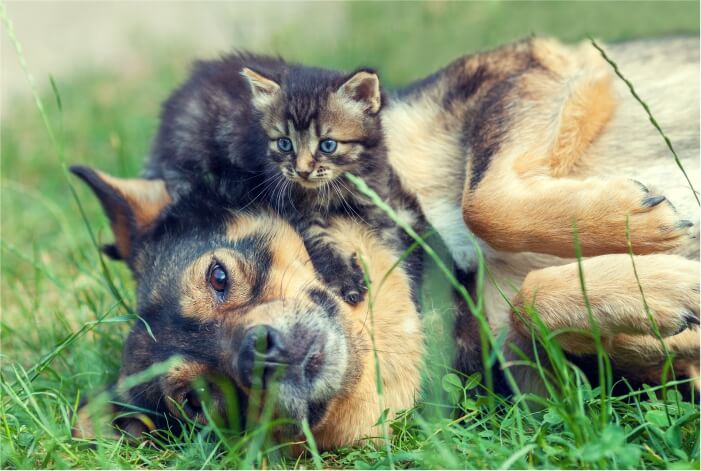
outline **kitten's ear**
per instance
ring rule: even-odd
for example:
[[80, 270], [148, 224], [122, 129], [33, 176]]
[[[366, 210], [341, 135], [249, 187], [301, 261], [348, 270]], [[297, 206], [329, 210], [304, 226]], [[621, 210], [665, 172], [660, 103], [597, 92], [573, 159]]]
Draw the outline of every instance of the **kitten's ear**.
[[280, 91], [280, 86], [277, 82], [258, 73], [248, 68], [243, 68], [241, 74], [248, 82], [251, 88], [254, 106], [258, 109], [261, 110], [270, 104]]
[[361, 104], [366, 112], [373, 114], [379, 112], [382, 103], [379, 78], [374, 71], [364, 69], [356, 72], [340, 86], [337, 93], [343, 96]]
[[114, 258], [129, 259], [134, 242], [156, 219], [169, 204], [172, 200], [166, 189], [164, 181], [160, 180], [128, 179], [116, 178], [85, 166], [73, 166], [69, 169], [90, 187], [97, 197], [110, 221], [115, 239], [115, 244], [109, 247], [108, 255]]

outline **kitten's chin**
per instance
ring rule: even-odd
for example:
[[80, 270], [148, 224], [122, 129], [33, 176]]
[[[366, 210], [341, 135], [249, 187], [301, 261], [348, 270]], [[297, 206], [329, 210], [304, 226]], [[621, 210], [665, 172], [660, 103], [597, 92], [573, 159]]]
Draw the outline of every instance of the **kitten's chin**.
[[296, 179], [292, 181], [303, 188], [310, 190], [316, 190], [320, 188], [329, 181], [329, 179], [319, 180], [310, 180]]

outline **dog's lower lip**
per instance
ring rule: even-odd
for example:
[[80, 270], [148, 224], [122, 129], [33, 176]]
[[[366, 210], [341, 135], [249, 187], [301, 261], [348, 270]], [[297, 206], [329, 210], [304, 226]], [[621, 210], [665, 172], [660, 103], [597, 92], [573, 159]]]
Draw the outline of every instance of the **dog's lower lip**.
[[323, 345], [316, 348], [305, 357], [303, 366], [305, 375], [308, 380], [314, 379], [316, 377], [323, 366], [325, 358]]
[[314, 379], [317, 375], [323, 364], [323, 355], [317, 353], [309, 356], [306, 362], [304, 370], [306, 375], [309, 380]]

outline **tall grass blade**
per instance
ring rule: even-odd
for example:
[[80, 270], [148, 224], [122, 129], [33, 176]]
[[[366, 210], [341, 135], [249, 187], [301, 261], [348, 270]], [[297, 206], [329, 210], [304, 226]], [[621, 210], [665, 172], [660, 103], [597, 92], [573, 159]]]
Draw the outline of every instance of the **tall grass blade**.
[[651, 123], [662, 137], [673, 156], [677, 165], [683, 174], [697, 202], [701, 207], [701, 201], [698, 192], [694, 187], [673, 146], [671, 141], [662, 129], [652, 114], [647, 104], [638, 94], [635, 89], [633, 84], [622, 74], [616, 62], [612, 60], [601, 46], [590, 36], [590, 40], [592, 44], [600, 53], [606, 62], [610, 64], [616, 74], [627, 86], [635, 100], [641, 105], [647, 114]]

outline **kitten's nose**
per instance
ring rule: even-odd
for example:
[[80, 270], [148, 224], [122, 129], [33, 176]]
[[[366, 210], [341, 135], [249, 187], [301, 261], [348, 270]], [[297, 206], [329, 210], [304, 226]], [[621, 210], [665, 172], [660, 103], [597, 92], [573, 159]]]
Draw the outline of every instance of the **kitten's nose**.
[[295, 166], [295, 170], [300, 177], [306, 180], [308, 179], [314, 170], [316, 165], [313, 155], [307, 154], [299, 155], [296, 160], [294, 166]]

